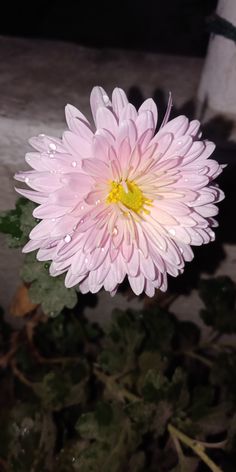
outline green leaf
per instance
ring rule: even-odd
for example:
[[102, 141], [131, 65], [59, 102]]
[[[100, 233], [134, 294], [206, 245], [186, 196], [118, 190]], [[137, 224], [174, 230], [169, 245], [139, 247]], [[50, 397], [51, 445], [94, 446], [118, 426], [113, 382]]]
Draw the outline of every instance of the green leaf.
[[201, 280], [199, 293], [205, 305], [204, 309], [200, 311], [200, 314], [206, 324], [213, 327], [221, 333], [232, 333], [236, 332], [236, 311], [235, 307], [236, 297], [236, 287], [232, 280], [229, 277], [221, 276], [214, 279]]
[[111, 443], [114, 441], [114, 437], [117, 433], [117, 425], [122, 422], [123, 415], [120, 409], [106, 402], [99, 402], [96, 407], [95, 411], [83, 414], [82, 414], [77, 423], [76, 428], [79, 433], [82, 437], [86, 439], [95, 440], [107, 443]]
[[126, 370], [131, 369], [134, 365], [136, 353], [140, 347], [145, 335], [141, 319], [136, 314], [136, 313], [129, 310], [126, 312], [122, 312], [119, 310], [114, 310], [112, 314], [112, 320], [111, 325], [108, 329], [107, 336], [103, 343], [103, 349], [99, 357], [99, 363], [103, 369], [103, 370], [112, 374], [122, 372], [125, 366]]
[[[40, 397], [43, 406], [48, 409], [57, 410], [73, 405], [82, 403], [85, 401], [86, 395], [87, 371], [85, 362], [82, 365], [78, 364], [73, 368], [69, 367], [62, 369], [57, 368], [56, 370], [48, 372], [43, 378], [42, 382], [35, 384], [34, 390], [36, 395]], [[77, 370], [80, 372], [77, 379], [73, 379], [73, 370]]]
[[33, 464], [35, 472], [39, 472], [42, 470], [48, 471], [52, 464], [53, 451], [55, 444], [56, 437], [55, 434], [55, 428], [50, 414], [43, 414], [25, 403], [18, 403], [11, 412], [9, 426], [9, 448], [8, 461], [11, 467], [11, 470], [15, 472], [24, 472], [27, 470], [32, 470]]
[[171, 347], [173, 336], [175, 329], [175, 321], [173, 317], [167, 311], [162, 309], [157, 305], [151, 309], [153, 310], [144, 311], [142, 315], [143, 323], [147, 335], [146, 338], [146, 342], [145, 346], [147, 350], [158, 350], [164, 353], [168, 351]]
[[26, 254], [23, 267], [21, 271], [21, 276], [25, 282], [30, 283], [29, 295], [32, 302], [37, 304], [41, 304], [43, 312], [51, 316], [56, 316], [62, 311], [64, 307], [73, 308], [77, 302], [77, 294], [75, 288], [66, 288], [63, 275], [53, 278], [55, 277], [50, 276], [48, 269], [50, 264], [37, 261], [35, 254], [36, 253]]
[[128, 468], [130, 472], [143, 472], [146, 461], [146, 459], [145, 455], [143, 451], [140, 451], [136, 453], [130, 459]]
[[36, 206], [34, 203], [30, 202], [24, 198], [19, 198], [16, 204], [15, 209], [0, 213], [0, 232], [4, 233], [9, 236], [7, 236], [7, 240], [9, 247], [21, 247], [27, 242], [29, 233], [38, 222], [32, 216], [33, 211]]
[[209, 409], [213, 402], [214, 398], [214, 389], [213, 387], [209, 385], [207, 386], [197, 385], [194, 389], [191, 405], [190, 409], [190, 413], [192, 420], [196, 421], [203, 417], [209, 413]]
[[54, 318], [49, 318], [47, 322], [39, 322], [34, 332], [34, 341], [37, 348], [43, 356], [49, 358], [52, 356], [67, 357], [78, 356], [87, 341], [87, 321], [81, 316], [76, 316], [72, 311], [68, 311], [65, 315]]
[[[127, 463], [132, 453], [136, 448], [140, 441], [140, 435], [133, 429], [132, 424], [117, 405], [101, 404], [96, 408], [96, 411], [81, 415], [77, 425], [77, 430], [83, 439], [90, 440], [90, 444], [82, 452], [79, 457], [80, 470], [84, 472], [87, 471], [95, 471], [100, 469], [104, 472], [119, 472], [126, 469]], [[106, 421], [101, 417], [102, 410], [105, 413]]]

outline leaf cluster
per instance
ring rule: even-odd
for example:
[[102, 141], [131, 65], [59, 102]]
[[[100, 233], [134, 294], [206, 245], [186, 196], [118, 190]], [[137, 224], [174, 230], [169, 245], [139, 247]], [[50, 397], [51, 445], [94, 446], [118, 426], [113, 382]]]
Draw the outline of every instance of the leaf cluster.
[[[63, 275], [53, 279], [49, 274], [49, 263], [38, 262], [33, 254], [26, 256], [21, 273], [32, 302], [42, 308], [29, 312], [20, 330], [16, 330], [4, 321], [3, 311], [0, 311], [0, 371], [1, 381], [0, 404], [0, 470], [14, 472], [203, 472], [208, 468], [215, 472], [236, 471], [236, 389], [234, 380], [236, 373], [236, 352], [234, 339], [226, 343], [224, 335], [236, 335], [236, 288], [234, 282], [226, 277], [202, 280], [198, 291], [204, 305], [199, 314], [209, 329], [209, 339], [203, 342], [199, 327], [190, 321], [181, 321], [167, 309], [155, 303], [139, 311], [114, 311], [107, 329], [88, 321], [83, 315], [75, 290], [65, 289]], [[30, 231], [37, 222], [32, 217], [33, 204], [20, 199], [15, 209], [0, 215], [0, 231], [7, 234], [10, 247], [20, 247], [26, 243]]]
[[[30, 299], [33, 304], [40, 304], [44, 312], [49, 315], [54, 316], [58, 315], [65, 307], [72, 308], [76, 305], [77, 299], [77, 294], [75, 288], [66, 289], [64, 282], [64, 274], [53, 278], [49, 273], [50, 262], [41, 262], [37, 261], [35, 252], [25, 255], [23, 264], [20, 275], [24, 282], [30, 285], [29, 294]], [[12, 248], [16, 248], [23, 247], [29, 239], [29, 233], [36, 225], [40, 220], [35, 219], [31, 214], [36, 206], [34, 203], [30, 202], [24, 198], [20, 198], [16, 203], [15, 209], [1, 213], [0, 216], [0, 232], [6, 234], [8, 246]]]
[[[205, 345], [201, 344], [199, 328], [189, 322], [181, 322], [166, 309], [154, 305], [138, 312], [130, 310], [124, 312], [117, 310], [112, 313], [111, 322], [106, 330], [80, 316], [73, 310], [64, 311], [56, 318], [34, 315], [28, 319], [20, 331], [15, 332], [4, 321], [1, 314], [1, 329], [5, 339], [1, 346], [2, 359], [6, 359], [8, 351], [12, 353], [1, 369], [2, 384], [0, 400], [4, 407], [1, 411], [0, 456], [2, 466], [11, 471], [80, 472], [130, 472], [203, 471], [200, 459], [190, 447], [171, 436], [172, 427], [196, 442], [207, 444], [217, 443], [208, 456], [224, 470], [234, 470], [236, 445], [236, 420], [235, 416], [236, 392], [232, 379], [236, 372], [236, 355], [234, 348], [216, 347], [214, 340]], [[206, 304], [205, 311], [210, 310], [219, 298], [219, 291], [225, 283], [225, 279], [215, 279], [210, 282], [217, 290], [207, 290], [207, 301], [204, 293], [210, 281], [202, 282], [200, 291]], [[235, 308], [226, 301], [221, 305], [222, 313]], [[177, 450], [175, 440], [181, 449], [181, 453]], [[214, 333], [220, 334], [214, 326]]]

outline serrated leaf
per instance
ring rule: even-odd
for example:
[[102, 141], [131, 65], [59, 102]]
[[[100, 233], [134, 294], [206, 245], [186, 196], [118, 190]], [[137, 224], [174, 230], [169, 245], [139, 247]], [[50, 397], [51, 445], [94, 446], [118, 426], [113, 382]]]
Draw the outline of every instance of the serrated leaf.
[[21, 271], [21, 276], [26, 283], [31, 283], [29, 290], [29, 295], [33, 304], [41, 304], [44, 313], [53, 316], [59, 315], [65, 306], [66, 307], [71, 309], [77, 304], [77, 294], [75, 288], [66, 288], [63, 275], [56, 277], [51, 277], [48, 270], [49, 264], [37, 261], [34, 253], [32, 254], [27, 254], [25, 258], [23, 267]]
[[27, 242], [29, 233], [38, 222], [33, 218], [32, 214], [34, 209], [36, 205], [29, 201], [24, 198], [19, 198], [16, 203], [15, 209], [0, 213], [0, 232], [7, 234], [7, 242], [10, 247], [14, 248], [23, 246]]
[[223, 333], [234, 333], [236, 330], [236, 311], [235, 307], [236, 299], [236, 287], [232, 280], [229, 277], [221, 276], [214, 279], [201, 280], [199, 293], [206, 307], [200, 311], [200, 314], [206, 324], [213, 327]]

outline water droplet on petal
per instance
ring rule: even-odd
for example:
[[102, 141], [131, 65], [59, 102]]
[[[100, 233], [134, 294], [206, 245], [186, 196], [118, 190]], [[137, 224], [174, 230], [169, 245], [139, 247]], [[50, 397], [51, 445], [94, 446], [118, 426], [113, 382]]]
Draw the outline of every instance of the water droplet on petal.
[[115, 235], [119, 234], [118, 233], [118, 231], [117, 227], [114, 227], [112, 234]]
[[105, 93], [103, 96], [103, 99], [106, 105], [109, 101], [109, 98]]
[[22, 427], [21, 434], [23, 436], [24, 436], [31, 431], [27, 428], [25, 426], [23, 429]]
[[25, 182], [28, 183], [29, 183], [29, 178], [27, 177], [25, 177]]
[[75, 168], [77, 165], [77, 161], [72, 161], [71, 164], [71, 166]]
[[215, 241], [215, 233], [211, 230], [209, 230], [209, 235], [213, 241], [214, 239]]
[[50, 317], [53, 318], [57, 317], [58, 313], [51, 311], [49, 314]]
[[51, 221], [54, 222], [55, 222], [55, 218], [52, 218]]
[[84, 206], [82, 204], [80, 208], [82, 210], [84, 210]]
[[84, 223], [84, 219], [82, 219], [79, 221], [79, 225], [80, 224]]
[[96, 199], [95, 205], [97, 205], [101, 202], [99, 198], [97, 201]]
[[70, 235], [68, 234], [64, 237], [64, 241], [67, 243], [69, 243], [71, 240], [72, 239]]
[[169, 228], [169, 233], [174, 236], [175, 236], [176, 232], [175, 229], [171, 228], [170, 230]]
[[54, 143], [50, 143], [49, 146], [50, 149], [54, 151], [56, 151], [57, 148], [55, 144]]
[[103, 253], [105, 251], [104, 247], [102, 247], [101, 250]]
[[88, 258], [85, 258], [85, 263], [89, 262], [88, 261]]
[[55, 156], [53, 153], [49, 153], [49, 157], [52, 158], [56, 157]]
[[40, 138], [44, 138], [45, 136], [46, 135], [42, 133], [40, 134], [39, 135]]

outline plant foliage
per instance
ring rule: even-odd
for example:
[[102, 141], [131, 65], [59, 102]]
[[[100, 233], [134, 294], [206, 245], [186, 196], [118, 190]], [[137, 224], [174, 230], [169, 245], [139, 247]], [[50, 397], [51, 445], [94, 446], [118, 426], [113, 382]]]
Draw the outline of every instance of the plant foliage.
[[[0, 373], [1, 377], [0, 410], [0, 470], [14, 472], [201, 472], [209, 470], [232, 472], [236, 470], [236, 352], [235, 343], [226, 341], [224, 334], [236, 334], [236, 286], [228, 277], [202, 280], [198, 291], [204, 305], [199, 314], [209, 329], [208, 339], [202, 340], [200, 328], [190, 321], [181, 321], [164, 305], [154, 303], [140, 310], [113, 311], [110, 322], [106, 328], [85, 319], [79, 302], [76, 306], [75, 291], [64, 290], [63, 279], [50, 278], [47, 265], [37, 262], [34, 256], [27, 256], [22, 271], [22, 276], [27, 285], [32, 302], [42, 305], [29, 312], [21, 329], [15, 329], [4, 320], [3, 312], [0, 313]], [[8, 234], [10, 244], [14, 246], [25, 244], [27, 234], [34, 223], [27, 214], [25, 201], [20, 200], [15, 210], [0, 216], [0, 230]]]

